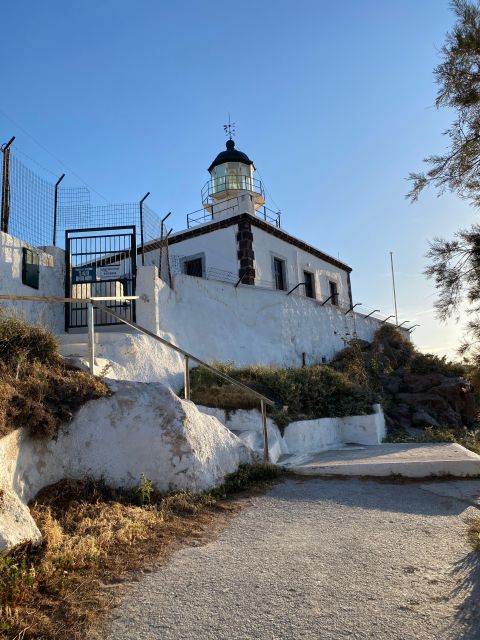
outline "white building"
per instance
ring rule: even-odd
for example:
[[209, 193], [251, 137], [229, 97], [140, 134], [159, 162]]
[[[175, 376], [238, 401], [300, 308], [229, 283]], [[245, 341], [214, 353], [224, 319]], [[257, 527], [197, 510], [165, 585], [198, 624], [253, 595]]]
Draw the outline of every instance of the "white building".
[[[237, 150], [233, 140], [229, 139], [226, 144], [226, 150], [218, 154], [209, 167], [210, 178], [202, 190], [202, 209], [187, 216], [187, 229], [173, 234], [168, 238], [170, 267], [174, 274], [181, 273], [192, 276], [279, 290], [288, 292], [298, 286], [298, 292], [307, 297], [346, 309], [352, 307], [352, 297], [350, 279], [351, 268], [344, 263], [284, 231], [280, 225], [280, 214], [266, 208], [263, 185], [254, 175], [255, 166], [245, 153]], [[159, 264], [159, 244], [155, 242], [146, 246], [146, 264]], [[162, 266], [163, 275], [167, 269], [165, 251]]]
[[[0, 307], [17, 310], [29, 320], [50, 327], [55, 333], [87, 331], [87, 300], [91, 295], [114, 296], [125, 295], [138, 297], [135, 301], [111, 300], [105, 303], [119, 315], [169, 340], [205, 361], [231, 361], [238, 365], [271, 365], [289, 367], [330, 361], [353, 338], [372, 341], [378, 327], [389, 318], [374, 317], [373, 313], [359, 313], [358, 301], [351, 299], [350, 266], [282, 230], [279, 215], [266, 207], [263, 186], [254, 176], [255, 166], [245, 154], [235, 149], [234, 140], [228, 140], [224, 151], [217, 156], [208, 169], [210, 178], [202, 190], [202, 209], [187, 216], [187, 229], [168, 236], [168, 241], [156, 240], [146, 244], [143, 256], [138, 244], [138, 235], [133, 225], [68, 230], [65, 251], [55, 247], [35, 247], [0, 231], [0, 293], [76, 298], [76, 302], [1, 302]], [[123, 331], [126, 326], [97, 308], [94, 323], [106, 333], [113, 328]], [[165, 377], [182, 372], [165, 360]], [[145, 366], [145, 354], [140, 355], [137, 374]], [[114, 362], [118, 354], [111, 352], [106, 358]], [[402, 328], [405, 336], [409, 336], [408, 328]]]

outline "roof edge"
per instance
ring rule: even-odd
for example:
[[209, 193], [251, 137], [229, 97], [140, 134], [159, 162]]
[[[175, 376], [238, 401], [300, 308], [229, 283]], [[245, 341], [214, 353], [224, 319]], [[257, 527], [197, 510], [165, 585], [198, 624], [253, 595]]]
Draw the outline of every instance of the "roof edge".
[[[252, 225], [257, 227], [291, 244], [320, 259], [349, 273], [352, 273], [352, 268], [347, 264], [295, 237], [279, 228], [275, 227], [253, 215], [246, 212], [223, 220], [208, 223], [185, 231], [181, 231], [176, 234], [169, 237], [169, 245], [175, 244], [191, 238], [207, 234], [220, 229], [227, 228], [234, 225], [243, 220], [248, 219]], [[160, 241], [157, 240], [145, 245], [144, 252], [154, 251], [160, 247]]]

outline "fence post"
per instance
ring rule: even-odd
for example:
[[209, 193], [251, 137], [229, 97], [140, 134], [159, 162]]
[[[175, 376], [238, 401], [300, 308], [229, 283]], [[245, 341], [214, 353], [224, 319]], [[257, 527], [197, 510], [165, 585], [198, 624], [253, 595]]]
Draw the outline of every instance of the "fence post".
[[190, 386], [189, 363], [189, 356], [185, 355], [184, 358], [184, 396], [186, 400], [190, 400]]
[[162, 277], [162, 271], [163, 255], [164, 233], [165, 226], [164, 223], [167, 218], [171, 215], [171, 211], [162, 218], [160, 225], [160, 236], [159, 259], [159, 268], [158, 272], [160, 280]]
[[9, 218], [10, 210], [10, 146], [15, 139], [14, 135], [6, 144], [2, 145], [1, 149], [3, 153], [2, 192], [1, 201], [1, 216], [0, 225], [1, 231], [8, 233]]
[[139, 206], [140, 208], [140, 224], [141, 246], [141, 257], [142, 265], [143, 267], [145, 263], [144, 252], [144, 227], [143, 208], [143, 204], [145, 200], [150, 194], [150, 192], [147, 192], [144, 197], [140, 200]]
[[264, 446], [264, 462], [268, 463], [270, 461], [269, 450], [267, 424], [266, 405], [263, 399], [261, 401], [262, 427]]
[[56, 246], [56, 238], [57, 224], [58, 202], [58, 189], [59, 185], [64, 178], [66, 174], [62, 174], [59, 178], [55, 184], [54, 189], [54, 211], [53, 234], [53, 246]]
[[87, 315], [88, 335], [89, 357], [89, 366], [90, 372], [93, 376], [95, 373], [95, 366], [94, 362], [95, 354], [95, 346], [94, 323], [94, 307], [92, 302], [87, 302]]

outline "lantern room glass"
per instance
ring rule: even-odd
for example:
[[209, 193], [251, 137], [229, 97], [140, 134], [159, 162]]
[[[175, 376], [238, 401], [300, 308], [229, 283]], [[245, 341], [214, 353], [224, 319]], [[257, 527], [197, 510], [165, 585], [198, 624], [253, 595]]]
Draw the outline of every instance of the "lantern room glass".
[[253, 191], [253, 166], [238, 162], [226, 162], [213, 168], [211, 172], [212, 190], [212, 194], [219, 193], [232, 190], [232, 191], [243, 190]]

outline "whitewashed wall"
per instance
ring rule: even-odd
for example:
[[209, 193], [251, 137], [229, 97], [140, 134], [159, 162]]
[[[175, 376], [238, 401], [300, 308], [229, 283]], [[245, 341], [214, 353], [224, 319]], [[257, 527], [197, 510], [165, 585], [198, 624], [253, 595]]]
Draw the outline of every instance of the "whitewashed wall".
[[358, 338], [371, 341], [379, 324], [378, 320], [351, 313], [347, 315], [335, 307], [321, 304], [302, 295], [287, 295], [282, 292], [241, 285], [237, 288], [230, 284], [182, 275], [174, 276], [173, 289], [158, 279], [154, 266], [139, 269], [136, 292], [142, 297], [137, 306], [137, 322], [174, 342], [179, 346], [207, 361], [232, 361], [237, 365], [260, 364], [282, 366], [301, 366], [304, 352], [307, 364], [322, 362], [323, 358], [330, 360], [353, 336], [355, 325]]
[[[219, 229], [212, 233], [203, 235], [188, 239], [184, 241], [170, 245], [169, 250], [172, 263], [175, 261], [175, 257], [182, 258], [188, 256], [196, 256], [200, 254], [205, 255], [205, 266], [206, 270], [212, 267], [223, 270], [230, 273], [237, 274], [239, 266], [237, 255], [237, 249], [236, 234], [238, 230], [238, 225], [234, 225], [223, 229]], [[159, 262], [159, 250], [145, 253], [145, 264], [158, 266]], [[164, 259], [163, 266], [166, 274], [166, 262]]]
[[[66, 294], [64, 288], [65, 270], [65, 254], [63, 250], [55, 247], [40, 248], [31, 246], [19, 239], [4, 233], [0, 231], [0, 293], [4, 294], [25, 295], [33, 295], [62, 297]], [[24, 317], [30, 323], [46, 326], [56, 333], [64, 332], [64, 318], [63, 303], [47, 303], [0, 301], [1, 308]], [[22, 267], [23, 247], [26, 247], [39, 254], [40, 262], [39, 290], [22, 284]]]
[[[325, 300], [330, 296], [329, 279], [337, 283], [340, 306], [348, 308], [350, 301], [348, 278], [348, 272], [297, 247], [259, 228], [252, 225], [253, 241], [253, 249], [255, 256], [256, 285], [274, 289], [273, 257], [278, 257], [286, 261], [286, 285], [288, 290], [304, 280], [303, 271], [306, 270], [314, 274], [315, 288], [315, 298]], [[238, 224], [187, 239], [169, 246], [170, 254], [174, 273], [178, 273], [178, 258], [204, 256], [205, 273], [209, 279], [223, 279], [221, 274], [215, 275], [211, 270], [220, 270], [232, 275], [232, 280], [238, 276], [240, 265], [237, 254], [238, 249], [237, 240]], [[219, 215], [226, 218], [245, 212], [255, 215], [250, 199], [245, 196], [245, 203], [243, 199], [234, 210], [227, 209], [227, 213]], [[146, 252], [145, 265], [159, 265], [159, 250]], [[164, 280], [167, 272], [166, 254], [164, 250], [162, 267]], [[304, 294], [303, 286], [299, 292]]]
[[[286, 261], [286, 283], [287, 289], [291, 289], [297, 284], [304, 281], [303, 270], [309, 271], [314, 274], [315, 284], [315, 298], [325, 301], [330, 295], [329, 280], [336, 281], [340, 306], [348, 308], [350, 304], [347, 272], [287, 242], [268, 233], [262, 229], [252, 226], [253, 238], [253, 248], [255, 255], [256, 283], [273, 286], [273, 258], [277, 257]], [[300, 287], [299, 292], [304, 295], [304, 287]]]

